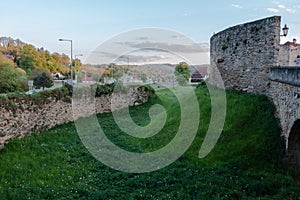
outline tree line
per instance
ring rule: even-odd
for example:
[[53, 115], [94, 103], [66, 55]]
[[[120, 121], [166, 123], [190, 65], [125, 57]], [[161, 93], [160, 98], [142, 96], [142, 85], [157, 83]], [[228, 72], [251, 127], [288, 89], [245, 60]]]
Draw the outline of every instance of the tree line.
[[[0, 37], [0, 93], [4, 93], [18, 91], [24, 91], [28, 90], [27, 80], [32, 80], [39, 75], [44, 74], [50, 77], [50, 72], [59, 72], [67, 76], [70, 74], [70, 59], [67, 55], [63, 54], [55, 53], [51, 53], [43, 48], [37, 48], [33, 45], [25, 43], [18, 39], [15, 40], [11, 38], [7, 37]], [[75, 60], [77, 68], [80, 68], [81, 64], [80, 60]]]

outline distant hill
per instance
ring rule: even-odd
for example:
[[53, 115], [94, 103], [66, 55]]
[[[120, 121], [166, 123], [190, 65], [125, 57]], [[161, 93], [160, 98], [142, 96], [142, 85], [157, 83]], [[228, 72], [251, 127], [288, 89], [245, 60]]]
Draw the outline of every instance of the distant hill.
[[[141, 77], [142, 74], [146, 75], [147, 79], [152, 81], [155, 80], [159, 82], [161, 81], [164, 82], [172, 82], [174, 75], [174, 71], [177, 64], [164, 63], [160, 64], [153, 64], [131, 65], [118, 65], [118, 70], [126, 72], [124, 73], [133, 77]], [[190, 73], [192, 74], [197, 70], [201, 72], [201, 74], [206, 75], [209, 64], [203, 64], [205, 65], [200, 65], [190, 66]], [[92, 65], [88, 67], [90, 69], [85, 69], [85, 71], [94, 71], [93, 68], [97, 68], [104, 69], [108, 67], [108, 65], [103, 64], [101, 65]]]

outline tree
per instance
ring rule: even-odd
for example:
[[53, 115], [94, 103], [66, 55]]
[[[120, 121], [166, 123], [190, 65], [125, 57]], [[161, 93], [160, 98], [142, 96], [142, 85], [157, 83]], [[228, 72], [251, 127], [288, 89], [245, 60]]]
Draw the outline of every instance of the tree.
[[80, 69], [82, 66], [81, 60], [77, 58], [75, 58], [77, 59], [72, 62], [74, 62], [73, 65], [76, 72], [79, 70], [80, 70]]
[[33, 81], [33, 85], [38, 89], [42, 87], [44, 91], [45, 86], [47, 88], [49, 88], [53, 86], [53, 80], [49, 77], [51, 76], [47, 75], [44, 71], [43, 73], [35, 77], [34, 77]]
[[63, 54], [61, 55], [57, 53], [54, 53], [51, 55], [54, 60], [54, 66], [55, 70], [60, 72], [64, 74], [68, 73], [70, 70], [70, 65], [69, 67], [70, 63], [69, 58], [67, 55]]
[[109, 77], [111, 77], [117, 80], [123, 76], [123, 72], [122, 67], [117, 65], [114, 63], [110, 63], [106, 69], [108, 71], [104, 73], [106, 74], [109, 73]]
[[0, 50], [3, 54], [8, 55], [9, 55], [13, 56], [14, 60], [15, 61], [17, 60], [15, 60], [19, 55], [21, 48], [26, 44], [21, 41], [22, 40], [16, 39], [16, 40], [9, 37], [0, 37]]
[[43, 68], [48, 70], [51, 71], [57, 71], [57, 67], [55, 59], [51, 56], [50, 52], [42, 48], [38, 50], [38, 51], [42, 65]]
[[27, 88], [26, 80], [22, 80], [22, 75], [24, 75], [20, 70], [16, 70], [15, 67], [8, 63], [0, 63], [0, 93], [5, 93], [19, 91], [25, 91]]
[[39, 55], [37, 51], [33, 45], [26, 45], [21, 49], [19, 58], [18, 59], [18, 64], [20, 68], [22, 68], [28, 72], [30, 72], [33, 68], [42, 67], [42, 63]]
[[180, 62], [176, 67], [174, 73], [174, 74], [176, 77], [176, 79], [180, 86], [181, 85], [186, 85], [190, 76], [190, 74], [189, 65], [185, 62]]

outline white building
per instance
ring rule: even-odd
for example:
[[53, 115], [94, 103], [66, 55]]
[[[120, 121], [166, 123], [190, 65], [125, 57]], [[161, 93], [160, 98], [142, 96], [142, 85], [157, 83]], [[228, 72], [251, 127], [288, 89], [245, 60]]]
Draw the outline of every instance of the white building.
[[293, 39], [293, 42], [289, 42], [289, 41], [282, 45], [280, 45], [279, 54], [279, 65], [282, 66], [296, 66], [296, 64], [295, 60], [299, 54], [300, 57], [300, 44], [297, 44], [297, 43], [296, 39]]

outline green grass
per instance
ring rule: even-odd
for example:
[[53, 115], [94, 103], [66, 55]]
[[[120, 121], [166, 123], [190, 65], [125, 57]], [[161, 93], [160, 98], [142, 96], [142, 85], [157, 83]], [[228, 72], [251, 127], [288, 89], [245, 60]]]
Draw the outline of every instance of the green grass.
[[[281, 162], [283, 146], [280, 140], [278, 122], [274, 117], [274, 106], [263, 96], [254, 95], [231, 91], [227, 91], [227, 113], [225, 125], [221, 136], [217, 144], [208, 156], [203, 159], [197, 157], [210, 120], [210, 99], [206, 87], [196, 89], [201, 113], [199, 130], [193, 144], [181, 158], [167, 167], [155, 172], [140, 174], [132, 174], [114, 170], [104, 165], [91, 156], [85, 148], [77, 134], [74, 123], [64, 124], [42, 133], [29, 135], [21, 139], [15, 139], [9, 142], [0, 152], [0, 199], [259, 199], [298, 199], [300, 195], [300, 183], [285, 171]], [[180, 118], [179, 104], [174, 96], [167, 90], [161, 90], [156, 93], [158, 97], [143, 105], [130, 108], [130, 113], [133, 119], [137, 124], [146, 125], [150, 120], [148, 112], [151, 105], [158, 103], [164, 106], [167, 111], [168, 119], [165, 126], [160, 133], [148, 139], [139, 139], [126, 135], [116, 126], [111, 113], [97, 115], [101, 121], [101, 125], [111, 140], [119, 146], [128, 150], [138, 152], [148, 152], [164, 146], [175, 136]]]

